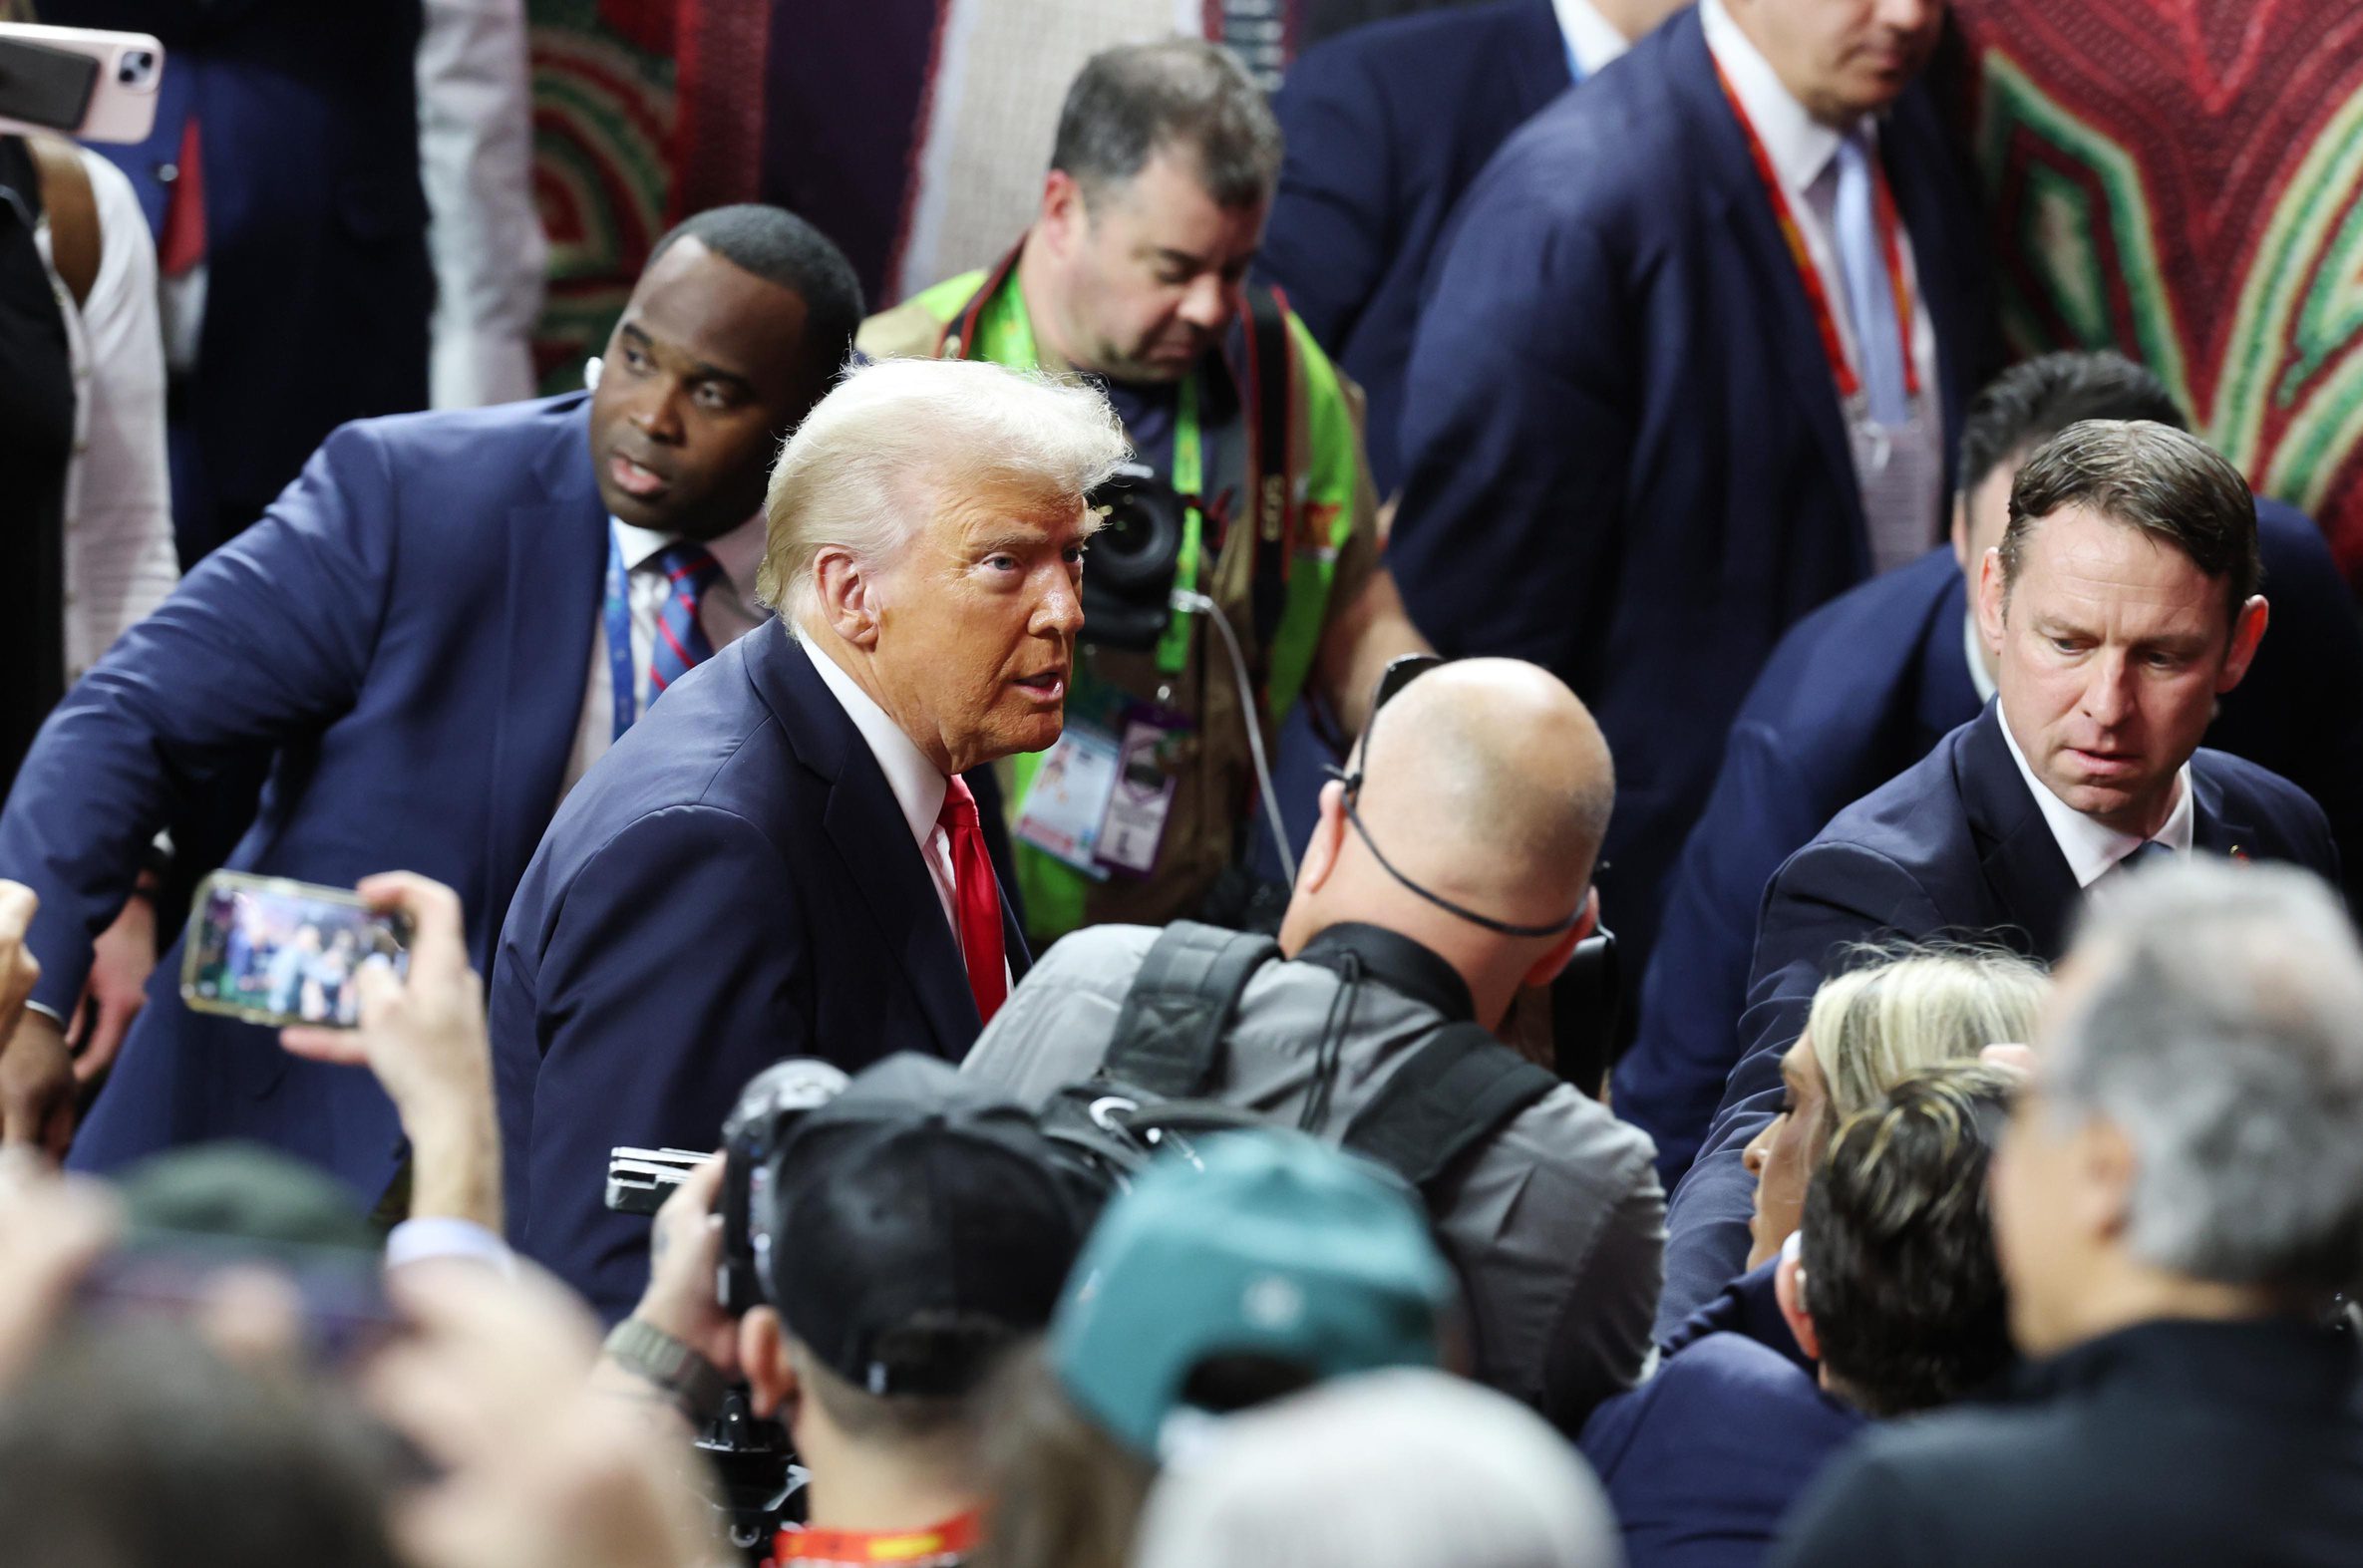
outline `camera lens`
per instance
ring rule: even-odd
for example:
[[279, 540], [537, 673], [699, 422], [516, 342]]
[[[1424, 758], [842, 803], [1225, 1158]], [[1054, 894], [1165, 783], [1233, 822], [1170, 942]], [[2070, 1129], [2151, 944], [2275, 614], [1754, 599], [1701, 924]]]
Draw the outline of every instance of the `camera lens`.
[[117, 69], [118, 82], [127, 86], [144, 86], [152, 80], [158, 68], [158, 55], [152, 50], [132, 50], [120, 57]]

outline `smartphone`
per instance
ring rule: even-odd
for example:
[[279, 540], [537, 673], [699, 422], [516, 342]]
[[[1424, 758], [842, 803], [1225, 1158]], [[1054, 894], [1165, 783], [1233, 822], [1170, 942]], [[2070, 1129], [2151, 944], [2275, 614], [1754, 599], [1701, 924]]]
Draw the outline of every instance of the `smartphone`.
[[385, 965], [398, 976], [407, 974], [408, 920], [372, 911], [351, 891], [294, 881], [217, 871], [197, 888], [184, 947], [180, 995], [190, 1008], [274, 1027], [301, 1024], [351, 1029], [359, 1022], [359, 975], [371, 965]]
[[0, 133], [44, 131], [89, 141], [135, 145], [146, 140], [153, 131], [166, 52], [159, 40], [151, 34], [0, 22]]

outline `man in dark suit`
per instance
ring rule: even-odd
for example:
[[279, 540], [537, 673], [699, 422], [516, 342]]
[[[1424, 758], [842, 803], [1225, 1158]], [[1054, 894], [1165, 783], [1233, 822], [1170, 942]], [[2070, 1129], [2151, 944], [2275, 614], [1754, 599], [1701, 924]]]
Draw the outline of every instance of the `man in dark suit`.
[[154, 131], [145, 143], [101, 150], [129, 174], [159, 241], [175, 380], [171, 431], [175, 529], [185, 567], [258, 517], [334, 426], [358, 419], [426, 408], [429, 395], [429, 320], [434, 293], [420, 165], [416, 56], [423, 23], [420, 0], [352, 0], [330, 7], [299, 0], [43, 0], [43, 22], [153, 32], [168, 46]]
[[[1664, 924], [1642, 984], [1637, 1040], [1615, 1066], [1616, 1108], [1656, 1139], [1662, 1177], [1671, 1185], [1689, 1165], [1739, 1053], [1738, 1031], [1762, 891], [1782, 862], [1844, 807], [1906, 769], [1993, 695], [1992, 655], [1975, 641], [1963, 576], [2003, 537], [2011, 481], [2028, 452], [2071, 424], [2093, 417], [2184, 423], [2171, 395], [2153, 373], [2115, 354], [2060, 353], [2024, 362], [1985, 387], [1972, 405], [1962, 433], [1951, 544], [1847, 593], [1794, 626], [1776, 649], [1733, 725], [1711, 797], [1674, 870]], [[2291, 507], [2259, 499], [2257, 533], [2273, 624], [2240, 688], [2222, 697], [2206, 743], [2276, 772], [2313, 795], [2327, 813], [2351, 887], [2363, 861], [2363, 626], [2318, 527]]]
[[2218, 697], [2240, 684], [2265, 630], [2253, 498], [2236, 470], [2191, 435], [2149, 422], [2090, 421], [2073, 426], [2032, 454], [2014, 480], [2003, 541], [1979, 562], [1978, 633], [1997, 658], [1997, 699], [1905, 773], [1846, 809], [1781, 868], [1764, 896], [1738, 1060], [1703, 1147], [1671, 1206], [1663, 1331], [1735, 1275], [1747, 1255], [1751, 1178], [1743, 1165], [1744, 1146], [1780, 1110], [1780, 1057], [1796, 1043], [1816, 988], [1862, 943], [1894, 938], [1992, 940], [2046, 962], [2059, 954], [2081, 896], [2133, 855], [2206, 853], [2291, 861], [2336, 881], [2339, 862], [2322, 809], [2295, 786], [2250, 763], [2197, 747]]
[[648, 1225], [601, 1205], [608, 1151], [616, 1145], [710, 1147], [745, 1082], [781, 1057], [823, 1057], [850, 1071], [900, 1049], [960, 1059], [1028, 962], [961, 773], [1058, 740], [1079, 627], [1086, 496], [1127, 455], [1121, 428], [1104, 395], [976, 361], [885, 360], [851, 372], [808, 417], [783, 453], [768, 489], [764, 592], [782, 613], [691, 675], [599, 765], [559, 811], [519, 885], [498, 948], [491, 1012], [512, 1244], [575, 1286], [612, 1318], [627, 1312], [646, 1282]]
[[1600, 893], [1629, 962], [1646, 957], [1668, 871], [1705, 799], [1728, 726], [1764, 658], [1787, 626], [1877, 568], [1913, 560], [1940, 537], [1946, 464], [1965, 404], [1992, 358], [1979, 215], [1925, 91], [1912, 84], [1942, 22], [1940, 3], [1838, 7], [1807, 0], [1704, 0], [1515, 133], [1469, 193], [1427, 295], [1406, 383], [1402, 436], [1407, 474], [1390, 548], [1413, 620], [1446, 652], [1518, 656], [1551, 667], [1594, 707], [1617, 758], [1620, 797]]
[[[700, 653], [757, 623], [753, 578], [764, 535], [758, 511], [770, 458], [847, 353], [862, 306], [847, 263], [816, 230], [778, 209], [740, 206], [699, 215], [660, 245], [617, 325], [597, 392], [468, 413], [395, 417], [341, 428], [261, 520], [208, 559], [78, 684], [43, 729], [0, 818], [0, 873], [37, 889], [44, 913], [32, 941], [44, 978], [0, 1059], [0, 1108], [7, 1137], [63, 1148], [73, 1124], [73, 1082], [61, 1029], [91, 962], [91, 942], [124, 905], [155, 831], [222, 770], [271, 767], [260, 810], [227, 864], [233, 869], [339, 885], [399, 864], [457, 888], [467, 904], [474, 961], [484, 970], [510, 895], [561, 795], [679, 668], [678, 640]], [[371, 1203], [387, 1190], [402, 1156], [394, 1109], [363, 1074], [286, 1057], [268, 1030], [182, 1007], [177, 945], [155, 972], [145, 1008], [74, 1143], [73, 1164], [103, 1170], [182, 1140], [252, 1137], [325, 1164]]]
[[2363, 1556], [2363, 1430], [2355, 1335], [2327, 1322], [2326, 1306], [2363, 1275], [2363, 953], [2332, 891], [2293, 870], [2218, 862], [2145, 867], [2091, 909], [2034, 1043], [2035, 1081], [2020, 1094], [1995, 1158], [1990, 1198], [2013, 1338], [2030, 1361], [1999, 1400], [1875, 1431], [1836, 1463], [1788, 1522], [1776, 1565], [2011, 1564], [2015, 1568], [2330, 1567]]
[[1312, 48], [1292, 64], [1273, 105], [1285, 138], [1284, 163], [1257, 264], [1261, 277], [1286, 289], [1290, 305], [1368, 398], [1367, 450], [1380, 495], [1392, 495], [1402, 477], [1398, 444], [1404, 373], [1410, 356], [1423, 282], [1459, 199], [1510, 134], [1569, 86], [1594, 75], [1687, 0], [1496, 0], [1487, 4], [1422, 13], [1360, 27]]

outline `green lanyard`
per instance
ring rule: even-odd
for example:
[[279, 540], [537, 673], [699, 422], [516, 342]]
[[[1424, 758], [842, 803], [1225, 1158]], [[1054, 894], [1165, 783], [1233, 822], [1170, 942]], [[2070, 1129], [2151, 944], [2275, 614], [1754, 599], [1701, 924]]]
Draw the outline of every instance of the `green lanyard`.
[[[1196, 592], [1203, 530], [1199, 498], [1204, 480], [1195, 374], [1183, 377], [1180, 385], [1171, 483], [1185, 500], [1183, 537], [1177, 562], [1176, 589], [1180, 592]], [[1013, 268], [996, 299], [986, 302], [975, 346], [979, 357], [1017, 370], [1039, 369], [1038, 353], [1030, 320], [1015, 292]], [[1188, 667], [1193, 611], [1174, 611], [1156, 650], [1157, 667], [1168, 677], [1180, 677]]]

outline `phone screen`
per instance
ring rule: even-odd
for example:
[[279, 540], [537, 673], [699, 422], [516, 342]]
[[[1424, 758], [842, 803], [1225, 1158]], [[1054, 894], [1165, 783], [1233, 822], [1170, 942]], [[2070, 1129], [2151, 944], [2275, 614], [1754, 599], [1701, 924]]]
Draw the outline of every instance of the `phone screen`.
[[303, 1024], [350, 1028], [359, 1022], [359, 977], [370, 965], [385, 965], [399, 975], [407, 972], [407, 932], [395, 918], [374, 913], [350, 893], [303, 883], [218, 873], [199, 888], [184, 961], [182, 994], [190, 1006], [272, 1025]]
[[0, 117], [72, 133], [80, 128], [89, 109], [99, 72], [99, 62], [91, 56], [15, 39], [0, 39]]

